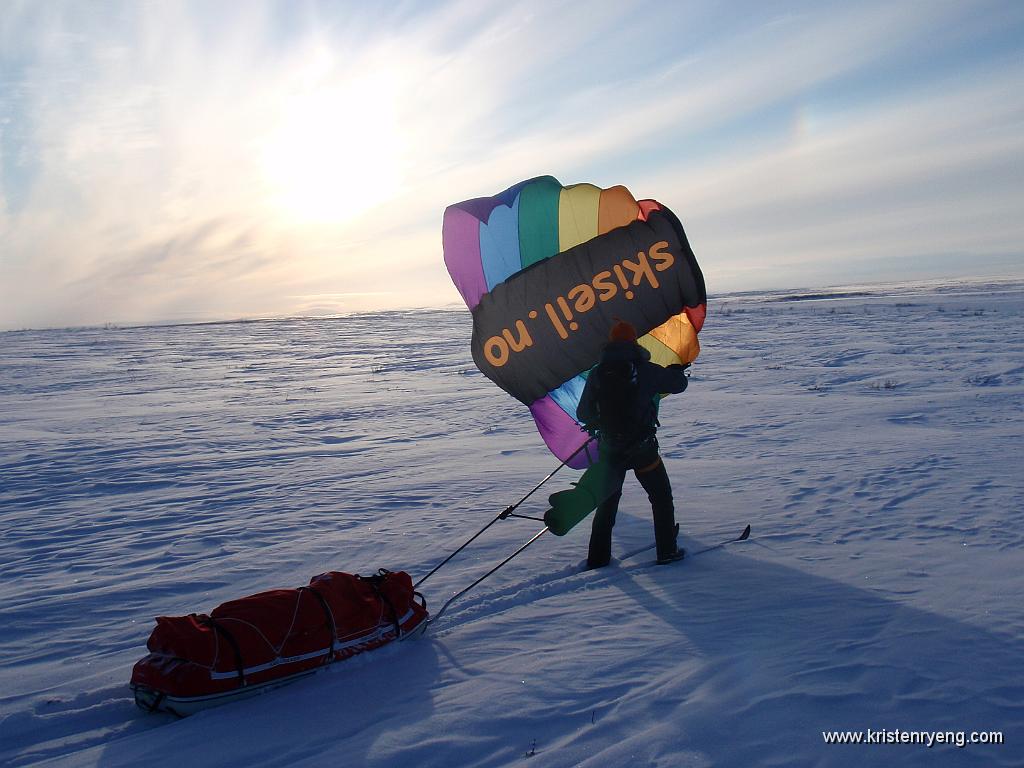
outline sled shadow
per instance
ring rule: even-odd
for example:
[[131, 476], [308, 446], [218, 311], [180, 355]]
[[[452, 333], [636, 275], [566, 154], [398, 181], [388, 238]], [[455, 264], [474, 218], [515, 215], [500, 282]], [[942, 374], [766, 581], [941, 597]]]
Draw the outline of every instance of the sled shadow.
[[182, 765], [195, 767], [252, 765], [284, 766], [334, 753], [338, 743], [345, 743], [345, 755], [338, 755], [338, 764], [358, 766], [381, 759], [392, 743], [407, 756], [411, 751], [395, 737], [410, 723], [429, 718], [435, 710], [430, 692], [440, 673], [437, 651], [429, 637], [421, 635], [339, 662], [312, 676], [255, 697], [207, 710], [177, 721], [163, 714], [168, 724], [117, 741], [104, 748], [97, 761], [97, 766]]
[[[693, 693], [665, 715], [701, 745], [714, 745], [708, 756], [715, 765], [791, 765], [810, 759], [814, 765], [948, 765], [1019, 765], [1024, 728], [1023, 640], [909, 606], [878, 593], [753, 557], [752, 541], [661, 568], [622, 567], [609, 574], [610, 583], [666, 624], [671, 664], [694, 659], [685, 689]], [[918, 744], [826, 745], [822, 731], [869, 730], [1002, 731], [1004, 745], [935, 745], [931, 748]], [[712, 696], [711, 707], [701, 696]]]

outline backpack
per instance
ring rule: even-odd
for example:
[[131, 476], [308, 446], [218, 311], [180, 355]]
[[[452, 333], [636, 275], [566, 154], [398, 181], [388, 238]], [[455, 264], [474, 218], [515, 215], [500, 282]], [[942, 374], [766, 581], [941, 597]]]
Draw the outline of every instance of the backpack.
[[639, 371], [636, 361], [624, 361], [604, 362], [599, 364], [592, 375], [596, 377], [596, 405], [598, 416], [598, 428], [603, 438], [617, 443], [631, 443], [653, 435], [656, 429], [656, 409], [652, 398], [643, 398], [638, 383]]

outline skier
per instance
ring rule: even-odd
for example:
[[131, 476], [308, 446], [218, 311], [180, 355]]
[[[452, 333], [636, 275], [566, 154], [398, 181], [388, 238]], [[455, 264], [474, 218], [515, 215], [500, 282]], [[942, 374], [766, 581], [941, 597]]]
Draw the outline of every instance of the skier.
[[620, 320], [613, 325], [600, 362], [588, 378], [577, 411], [578, 418], [591, 434], [598, 434], [601, 460], [609, 466], [608, 487], [616, 490], [597, 507], [593, 523], [587, 562], [589, 569], [607, 566], [611, 557], [611, 537], [626, 471], [631, 469], [646, 492], [652, 506], [658, 563], [666, 564], [683, 558], [684, 552], [676, 543], [678, 528], [675, 522], [671, 485], [656, 440], [658, 393], [682, 393], [687, 386], [686, 366], [676, 364], [665, 367], [650, 362], [650, 353], [637, 343], [637, 332], [631, 324]]

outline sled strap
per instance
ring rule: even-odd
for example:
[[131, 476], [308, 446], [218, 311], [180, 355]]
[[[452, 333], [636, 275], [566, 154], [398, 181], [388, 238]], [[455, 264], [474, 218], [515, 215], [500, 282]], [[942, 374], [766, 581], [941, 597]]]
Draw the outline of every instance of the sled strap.
[[299, 593], [305, 591], [312, 594], [320, 605], [324, 612], [330, 632], [330, 650], [325, 663], [329, 663], [334, 660], [335, 652], [335, 646], [337, 639], [337, 634], [336, 623], [330, 607], [321, 593], [316, 588], [309, 586], [303, 586], [298, 588]]
[[383, 605], [387, 608], [389, 614], [396, 634], [396, 639], [402, 637], [402, 632], [398, 613], [395, 607], [380, 588], [380, 585], [385, 579], [390, 572], [382, 568], [377, 574], [367, 577], [356, 575], [360, 580], [369, 583], [374, 592]]
[[217, 634], [225, 639], [231, 647], [234, 653], [239, 683], [240, 688], [246, 686], [246, 682], [241, 651], [237, 641], [227, 628], [210, 616], [193, 614], [200, 624], [211, 628]]
[[387, 608], [390, 613], [396, 636], [396, 639], [401, 638], [403, 634], [399, 619], [399, 615], [394, 605], [375, 584], [374, 587], [382, 602]]

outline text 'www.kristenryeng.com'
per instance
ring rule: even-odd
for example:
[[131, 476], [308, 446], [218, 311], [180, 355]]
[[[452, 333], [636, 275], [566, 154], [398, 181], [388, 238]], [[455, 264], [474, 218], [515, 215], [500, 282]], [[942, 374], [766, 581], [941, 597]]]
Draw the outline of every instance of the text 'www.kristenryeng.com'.
[[822, 731], [822, 736], [826, 744], [904, 744], [919, 745], [931, 748], [937, 746], [947, 745], [963, 748], [972, 745], [1002, 745], [1004, 741], [1003, 733], [999, 731], [920, 731], [897, 729], [868, 729], [861, 731]]

